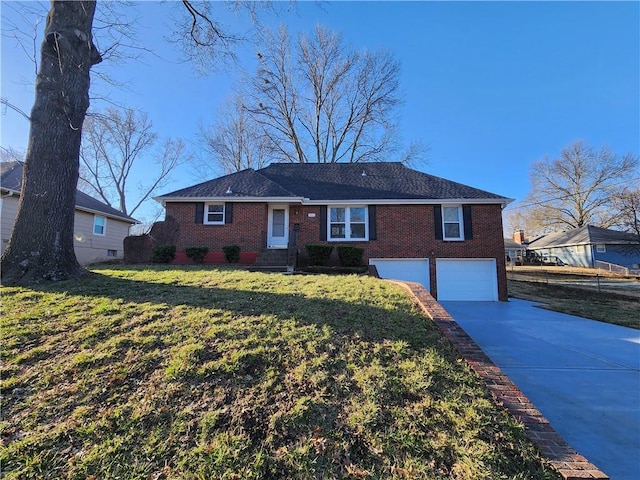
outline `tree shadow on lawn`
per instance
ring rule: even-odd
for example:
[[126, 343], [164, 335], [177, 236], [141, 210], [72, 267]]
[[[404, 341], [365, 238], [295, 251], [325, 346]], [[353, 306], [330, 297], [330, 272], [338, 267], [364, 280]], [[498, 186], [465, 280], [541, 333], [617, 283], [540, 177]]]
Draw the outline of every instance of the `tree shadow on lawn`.
[[[47, 405], [42, 418], [33, 418], [34, 424], [51, 424], [75, 415], [77, 425], [89, 424], [93, 436], [85, 442], [84, 427], [68, 426], [62, 438], [52, 434], [38, 444], [68, 469], [68, 449], [78, 445], [119, 444], [124, 466], [159, 451], [150, 461], [159, 469], [170, 457], [174, 467], [213, 468], [215, 463], [198, 448], [203, 439], [211, 445], [230, 435], [241, 435], [242, 449], [232, 445], [218, 457], [234, 464], [227, 471], [253, 464], [255, 455], [269, 453], [260, 478], [299, 478], [307, 466], [337, 478], [347, 461], [366, 469], [388, 472], [400, 457], [424, 466], [425, 470], [451, 471], [457, 461], [468, 462], [467, 437], [458, 449], [460, 430], [472, 432], [477, 445], [492, 444], [478, 465], [494, 464], [495, 471], [541, 472], [540, 462], [511, 448], [525, 437], [505, 414], [495, 411], [486, 400], [486, 392], [471, 375], [464, 375], [453, 346], [411, 302], [402, 289], [366, 280], [365, 288], [380, 289], [369, 297], [364, 292], [340, 299], [322, 297], [322, 289], [343, 288], [330, 284], [309, 285], [311, 277], [300, 277], [300, 284], [276, 275], [261, 283], [239, 282], [235, 288], [214, 270], [197, 285], [202, 269], [190, 268], [195, 277], [183, 276], [173, 282], [160, 274], [170, 269], [158, 268], [158, 283], [138, 279], [134, 269], [129, 279], [125, 269], [112, 276], [95, 271], [80, 280], [35, 285], [25, 294], [25, 301], [38, 302], [39, 293], [57, 294], [61, 306], [55, 317], [43, 322], [31, 317], [23, 324], [34, 336], [32, 344], [47, 343], [40, 355], [21, 362], [4, 412], [11, 419], [34, 401]], [[278, 452], [293, 445], [307, 445], [320, 430], [329, 439], [327, 456], [312, 449], [295, 457], [292, 466]], [[15, 442], [13, 468], [28, 468], [26, 448]], [[114, 452], [98, 457], [87, 473], [104, 471]], [[48, 378], [35, 380], [20, 371], [27, 365]], [[16, 332], [15, 355], [19, 355], [26, 341], [20, 331]], [[388, 453], [382, 456], [376, 445], [386, 441]], [[159, 446], [148, 441], [150, 431], [156, 432]], [[473, 409], [473, 413], [461, 427], [459, 419]], [[222, 470], [213, 472], [208, 478], [222, 478]], [[134, 478], [126, 468], [120, 477]], [[65, 309], [70, 321], [63, 325]], [[236, 459], [229, 451], [242, 452]]]
[[[362, 299], [351, 301], [307, 296], [303, 293], [281, 293], [258, 290], [244, 290], [207, 285], [197, 286], [174, 283], [157, 283], [106, 275], [95, 270], [82, 279], [31, 286], [32, 290], [73, 295], [104, 297], [117, 302], [159, 305], [175, 307], [183, 306], [192, 309], [210, 309], [210, 313], [202, 313], [203, 317], [216, 313], [230, 312], [232, 316], [272, 316], [284, 320], [292, 319], [301, 324], [331, 327], [337, 333], [354, 334], [367, 341], [404, 341], [416, 349], [431, 343], [440, 336], [435, 327], [421, 312], [411, 311], [405, 294], [400, 292], [396, 298], [387, 298], [384, 306], [369, 305]], [[211, 269], [211, 275], [215, 276], [217, 271]], [[354, 281], [360, 278], [353, 276]]]

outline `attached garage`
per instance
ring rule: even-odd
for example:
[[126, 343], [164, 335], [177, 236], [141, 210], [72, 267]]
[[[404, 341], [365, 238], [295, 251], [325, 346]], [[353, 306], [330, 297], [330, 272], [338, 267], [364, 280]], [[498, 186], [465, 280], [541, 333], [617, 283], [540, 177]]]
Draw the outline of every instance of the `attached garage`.
[[497, 268], [495, 259], [436, 259], [437, 296], [439, 301], [452, 301], [456, 300], [477, 301], [498, 301]]
[[370, 265], [375, 266], [381, 278], [417, 282], [423, 285], [429, 292], [430, 288], [429, 265], [429, 259], [423, 258], [388, 258], [380, 259], [373, 258], [369, 260]]

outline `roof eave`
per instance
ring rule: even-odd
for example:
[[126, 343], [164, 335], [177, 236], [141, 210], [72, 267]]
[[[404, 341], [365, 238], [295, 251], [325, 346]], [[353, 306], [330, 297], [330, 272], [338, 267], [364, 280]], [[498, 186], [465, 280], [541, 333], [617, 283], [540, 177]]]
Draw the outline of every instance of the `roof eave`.
[[503, 208], [514, 200], [509, 198], [477, 199], [464, 198], [444, 199], [320, 199], [316, 200], [302, 197], [248, 197], [218, 196], [216, 197], [154, 197], [154, 200], [160, 203], [164, 206], [168, 203], [214, 202], [227, 202], [231, 201], [236, 202], [253, 203], [257, 202], [276, 203], [300, 203], [306, 205], [358, 205], [362, 204], [393, 205], [415, 205], [458, 204], [500, 204]]
[[416, 199], [360, 199], [338, 200], [329, 199], [319, 200], [311, 200], [309, 199], [304, 202], [307, 205], [325, 205], [332, 204], [353, 205], [357, 204], [392, 205], [427, 205], [456, 204], [501, 204], [503, 207], [515, 200], [505, 198], [483, 199], [458, 198], [448, 199], [423, 199], [420, 198]]
[[530, 244], [531, 249], [548, 248], [568, 248], [576, 246], [593, 246], [602, 244], [603, 245], [637, 245], [637, 243], [632, 240], [626, 241], [619, 241], [614, 240], [610, 241], [600, 241], [578, 242], [552, 243], [541, 245]]
[[[141, 223], [137, 220], [129, 217], [125, 217], [116, 215], [95, 209], [91, 209], [86, 207], [75, 205], [75, 210], [83, 211], [87, 213], [96, 214], [126, 222], [132, 224]], [[2, 186], [1, 191], [9, 194], [6, 196], [19, 196], [20, 192]]]
[[6, 196], [19, 196], [20, 194], [20, 192], [6, 187], [1, 187], [1, 191], [4, 192], [5, 192], [9, 195]]
[[234, 196], [202, 196], [198, 197], [154, 197], [153, 199], [164, 206], [168, 203], [181, 203], [204, 202], [225, 202], [254, 203], [258, 202], [263, 203], [302, 203], [306, 200], [302, 197], [278, 197]]
[[81, 211], [88, 213], [100, 215], [109, 218], [115, 219], [132, 224], [142, 223], [137, 220], [129, 217], [124, 217], [116, 215], [95, 209], [91, 209], [86, 207], [77, 206], [76, 204], [75, 209]]

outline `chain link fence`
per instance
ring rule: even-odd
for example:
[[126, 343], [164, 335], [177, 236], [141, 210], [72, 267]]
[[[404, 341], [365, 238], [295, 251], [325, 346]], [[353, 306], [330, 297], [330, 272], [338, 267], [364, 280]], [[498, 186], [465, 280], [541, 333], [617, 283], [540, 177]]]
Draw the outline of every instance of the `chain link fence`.
[[626, 276], [618, 275], [612, 272], [595, 269], [587, 269], [579, 267], [529, 267], [507, 266], [507, 279], [511, 281], [533, 282], [591, 290], [602, 292], [613, 292], [640, 298], [640, 281], [632, 276]]

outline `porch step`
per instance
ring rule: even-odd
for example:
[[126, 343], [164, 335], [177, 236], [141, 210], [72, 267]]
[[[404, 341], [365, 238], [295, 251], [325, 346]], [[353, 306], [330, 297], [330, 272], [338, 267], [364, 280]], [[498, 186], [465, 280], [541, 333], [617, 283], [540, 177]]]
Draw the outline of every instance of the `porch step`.
[[254, 265], [248, 267], [248, 270], [252, 272], [275, 273], [291, 273], [291, 270], [286, 266], [258, 266]]
[[287, 263], [287, 249], [266, 249], [266, 248], [259, 251], [258, 256], [254, 265], [258, 267], [286, 267]]

